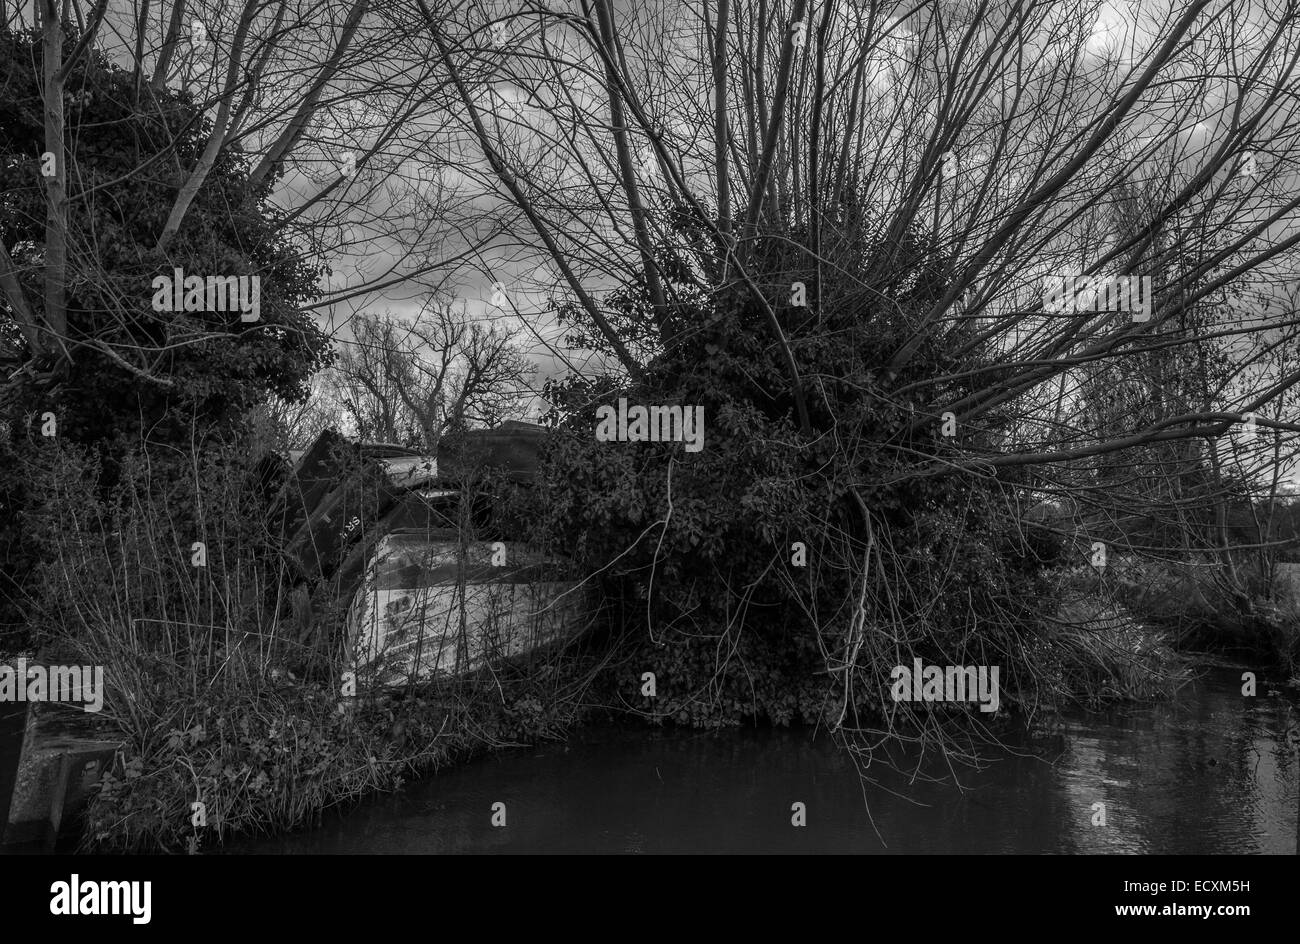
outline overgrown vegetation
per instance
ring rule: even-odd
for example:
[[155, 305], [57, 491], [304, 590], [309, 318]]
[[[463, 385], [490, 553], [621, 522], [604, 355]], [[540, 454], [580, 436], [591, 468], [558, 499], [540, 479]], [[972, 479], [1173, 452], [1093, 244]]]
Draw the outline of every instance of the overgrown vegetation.
[[[31, 645], [109, 668], [106, 714], [128, 743], [89, 810], [88, 848], [196, 850], [241, 833], [297, 827], [329, 807], [487, 747], [558, 735], [594, 708], [696, 727], [802, 722], [830, 727], [859, 758], [887, 739], [918, 739], [966, 759], [997, 733], [973, 704], [911, 704], [890, 697], [894, 666], [998, 666], [1006, 716], [1165, 695], [1186, 676], [1178, 649], [1210, 646], [1300, 660], [1300, 620], [1276, 568], [1296, 530], [1275, 516], [1294, 369], [1292, 316], [1255, 316], [1241, 292], [1241, 273], [1281, 273], [1293, 258], [1266, 230], [1293, 210], [1258, 180], [1226, 186], [1159, 140], [1184, 141], [1212, 73], [1245, 87], [1291, 68], [1273, 58], [1294, 45], [1294, 10], [1278, 14], [1262, 52], [1242, 60], [1228, 8], [1203, 30], [1193, 9], [1166, 20], [1142, 70], [1092, 69], [1091, 17], [1017, 6], [923, 11], [886, 25], [909, 50], [878, 62], [882, 22], [826, 5], [818, 29], [791, 34], [808, 11], [778, 2], [680, 18], [690, 52], [668, 51], [654, 16], [626, 20], [608, 3], [542, 26], [538, 55], [482, 57], [480, 14], [347, 4], [318, 24], [252, 5], [212, 45], [227, 82], [191, 84], [207, 50], [177, 51], [178, 14], [153, 69], [145, 68], [147, 16], [119, 62], [55, 14], [31, 32], [0, 31], [0, 315], [0, 558], [0, 648]], [[424, 220], [380, 224], [404, 213], [369, 174], [395, 176], [414, 154], [422, 206], [439, 163], [476, 165], [457, 247], [468, 258], [539, 236], [563, 296], [551, 295], [572, 345], [602, 367], [550, 382], [552, 438], [540, 482], [526, 491], [498, 482], [462, 499], [460, 539], [521, 539], [572, 564], [619, 607], [608, 634], [417, 690], [344, 696], [350, 585], [300, 569], [276, 511], [285, 469], [259, 463], [251, 413], [301, 401], [331, 352], [313, 314], [329, 269], [375, 252], [385, 288], [439, 269]], [[432, 306], [413, 322], [361, 315], [334, 387], [356, 435], [436, 447], [448, 431], [502, 419], [530, 394], [513, 326], [471, 327], [449, 307]], [[1031, 284], [1041, 270], [1110, 268], [1154, 276], [1160, 312], [1145, 322], [1113, 312], [1046, 313]], [[596, 441], [596, 409], [618, 400], [704, 409], [705, 449]], [[260, 323], [232, 313], [154, 312], [150, 280], [175, 270], [262, 278]], [[1262, 155], [1293, 152], [1282, 86], [1250, 103], [1220, 96], [1233, 121], [1216, 161], [1246, 142]], [[489, 76], [530, 90], [529, 107], [562, 127], [540, 161], [527, 154], [528, 120], [473, 86]], [[351, 168], [271, 199], [298, 145], [316, 161], [347, 151]], [[320, 129], [327, 104], [368, 98], [366, 142]], [[1232, 468], [1224, 440], [1246, 412], [1270, 409], [1251, 461]], [[348, 499], [368, 524], [374, 469], [357, 468]], [[373, 272], [332, 284], [333, 300], [351, 303], [374, 287]], [[608, 66], [601, 96], [569, 94], [594, 62]], [[432, 147], [427, 129], [445, 124], [457, 147]], [[1094, 540], [1112, 549], [1107, 565], [1089, 564]], [[45, 148], [57, 148], [54, 175], [37, 169]], [[324, 33], [338, 35], [334, 54], [319, 62]]]
[[[656, 718], [714, 727], [750, 718], [826, 724], [858, 742], [888, 734], [930, 737], [954, 747], [953, 713], [891, 699], [889, 670], [919, 657], [926, 664], [1000, 666], [1003, 702], [1026, 712], [1101, 699], [1150, 697], [1170, 690], [1180, 677], [1157, 634], [1112, 611], [1103, 622], [1080, 618], [1079, 601], [1065, 596], [1064, 569], [1075, 562], [1062, 537], [1024, 521], [1025, 478], [1013, 472], [960, 476], [917, 474], [921, 465], [981, 446], [971, 435], [945, 440], [937, 423], [922, 420], [931, 405], [908, 395], [919, 380], [958, 373], [956, 352], [973, 343], [969, 322], [932, 335], [901, 373], [885, 367], [926, 303], [942, 291], [931, 265], [936, 251], [914, 235], [906, 252], [841, 248], [836, 279], [825, 278], [804, 309], [790, 307], [780, 295], [792, 281], [818, 284], [798, 232], [771, 237], [761, 282], [782, 287], [766, 295], [804, 375], [812, 429], [802, 432], [762, 307], [747, 292], [719, 292], [716, 302], [672, 305], [653, 338], [638, 341], [653, 353], [641, 384], [575, 378], [549, 387], [557, 433], [536, 528], [570, 548], [595, 572], [640, 583], [646, 597], [627, 611], [631, 661], [657, 674], [659, 693], [652, 706], [626, 680], [623, 699]], [[594, 441], [595, 409], [622, 396], [631, 404], [703, 405], [707, 448], [692, 455], [675, 442], [614, 446]], [[614, 294], [615, 326], [643, 324], [651, 303], [641, 284]], [[853, 293], [852, 285], [886, 283], [889, 290], [876, 302]], [[588, 332], [577, 343], [600, 345]], [[1111, 605], [1098, 595], [1098, 613]], [[947, 394], [961, 396], [961, 380]]]
[[[47, 444], [25, 468], [37, 505], [23, 523], [52, 550], [35, 575], [27, 602], [33, 641], [44, 650], [68, 652], [81, 662], [107, 666], [105, 708], [97, 720], [115, 727], [127, 746], [90, 807], [83, 839], [86, 849], [195, 851], [239, 834], [286, 830], [317, 820], [326, 809], [484, 749], [558, 735], [582, 710], [572, 682], [593, 667], [594, 654], [543, 652], [522, 663], [497, 667], [493, 677], [470, 676], [413, 697], [400, 691], [341, 698], [344, 658], [332, 659], [326, 674], [297, 677], [288, 667], [302, 663], [303, 641], [271, 508], [277, 495], [256, 478], [254, 464], [235, 451], [194, 455], [190, 480], [155, 476], [144, 452], [127, 456], [111, 489], [101, 489], [100, 464], [88, 448]], [[342, 656], [342, 626], [314, 626]], [[205, 564], [195, 567], [195, 540], [204, 544]], [[195, 802], [204, 804], [205, 827], [195, 826]]]
[[[308, 378], [328, 361], [328, 341], [304, 306], [313, 297], [321, 273], [270, 223], [264, 204], [275, 179], [248, 187], [248, 161], [237, 147], [223, 151], [194, 201], [188, 223], [163, 250], [156, 241], [176, 186], [174, 163], [196, 161], [212, 128], [201, 107], [186, 94], [159, 88], [146, 109], [135, 103], [133, 76], [97, 52], [77, 61], [67, 81], [77, 90], [67, 107], [82, 129], [69, 143], [68, 160], [76, 164], [87, 198], [70, 202], [67, 226], [78, 235], [80, 268], [65, 292], [69, 332], [62, 342], [75, 357], [75, 371], [46, 350], [33, 350], [15, 318], [0, 319], [0, 360], [9, 374], [0, 394], [0, 507], [0, 554], [7, 563], [0, 584], [0, 632], [19, 645], [12, 633], [23, 617], [12, 608], [30, 567], [53, 550], [19, 528], [15, 511], [30, 505], [22, 452], [50, 426], [60, 442], [92, 445], [101, 459], [104, 482], [111, 485], [122, 456], [143, 440], [185, 454], [217, 447], [207, 440], [242, 426], [250, 408], [272, 395], [296, 400], [306, 395]], [[40, 297], [47, 196], [34, 157], [44, 151], [39, 34], [0, 31], [0, 239], [11, 251], [18, 285]], [[154, 276], [171, 276], [177, 267], [190, 275], [258, 275], [261, 279], [260, 321], [245, 324], [239, 312], [156, 312], [152, 306]], [[146, 372], [116, 353], [119, 349], [159, 350]], [[64, 35], [65, 53], [75, 46], [78, 35]]]

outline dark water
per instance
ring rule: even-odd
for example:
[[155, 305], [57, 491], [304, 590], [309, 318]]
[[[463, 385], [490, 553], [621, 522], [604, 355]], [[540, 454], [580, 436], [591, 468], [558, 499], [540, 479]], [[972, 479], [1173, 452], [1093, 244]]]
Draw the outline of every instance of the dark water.
[[[814, 737], [812, 730], [730, 730], [719, 734], [609, 727], [578, 731], [569, 742], [503, 752], [405, 787], [400, 794], [368, 802], [314, 830], [277, 840], [242, 843], [229, 851], [274, 853], [635, 852], [1089, 853], [1297, 853], [1297, 755], [1300, 721], [1293, 690], [1273, 691], [1264, 677], [1255, 699], [1241, 696], [1239, 674], [1221, 673], [1184, 691], [1175, 704], [1074, 718], [1049, 734], [1021, 734], [982, 771], [958, 771], [962, 785], [912, 782], [875, 764], [865, 772], [879, 783], [863, 784], [847, 755], [824, 734]], [[794, 802], [806, 804], [807, 826], [791, 825]], [[506, 804], [506, 827], [492, 827], [492, 805]], [[1093, 825], [1095, 803], [1105, 803], [1106, 826]], [[939, 773], [938, 758], [924, 758], [920, 770]]]

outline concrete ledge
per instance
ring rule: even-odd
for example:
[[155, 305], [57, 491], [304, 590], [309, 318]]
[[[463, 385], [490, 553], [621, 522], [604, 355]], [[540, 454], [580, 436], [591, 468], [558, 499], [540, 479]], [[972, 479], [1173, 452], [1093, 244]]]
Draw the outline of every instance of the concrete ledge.
[[41, 704], [29, 706], [24, 736], [7, 817], [0, 840], [0, 846], [39, 844], [47, 847], [73, 832], [78, 818], [89, 802], [93, 789], [121, 746], [121, 742], [102, 735], [79, 708], [59, 710], [61, 706]]

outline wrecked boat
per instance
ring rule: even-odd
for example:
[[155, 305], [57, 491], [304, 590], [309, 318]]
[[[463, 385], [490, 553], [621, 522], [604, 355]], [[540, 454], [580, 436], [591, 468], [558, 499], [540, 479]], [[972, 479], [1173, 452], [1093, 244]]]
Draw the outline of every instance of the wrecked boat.
[[374, 553], [364, 581], [356, 592], [347, 618], [357, 678], [372, 677], [375, 684], [390, 686], [463, 674], [547, 647], [582, 630], [589, 612], [583, 589], [577, 581], [554, 578], [549, 563], [526, 548], [506, 542], [462, 544], [454, 530], [442, 532], [396, 532], [384, 535]]
[[475, 508], [494, 499], [483, 485], [486, 474], [528, 488], [533, 480], [545, 431], [532, 423], [508, 423], [497, 429], [465, 432], [435, 457], [390, 444], [351, 444], [331, 430], [296, 458], [290, 482], [291, 505], [285, 516], [286, 552], [316, 596], [345, 601], [344, 641], [327, 647], [342, 657], [344, 671], [354, 671], [359, 691], [367, 687], [389, 688], [454, 678], [542, 652], [580, 636], [593, 625], [598, 610], [591, 592], [567, 561], [543, 555], [508, 535], [476, 534]]

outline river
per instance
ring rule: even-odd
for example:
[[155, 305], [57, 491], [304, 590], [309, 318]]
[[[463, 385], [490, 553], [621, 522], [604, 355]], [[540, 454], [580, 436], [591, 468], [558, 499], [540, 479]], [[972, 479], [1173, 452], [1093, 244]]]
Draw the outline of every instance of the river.
[[[744, 728], [717, 732], [600, 725], [577, 730], [569, 741], [503, 751], [407, 785], [399, 792], [326, 816], [322, 826], [290, 836], [232, 844], [235, 853], [736, 852], [941, 853], [1297, 853], [1297, 744], [1300, 740], [1300, 703], [1293, 688], [1277, 690], [1262, 676], [1257, 697], [1242, 697], [1238, 672], [1217, 670], [1166, 704], [1074, 716], [1049, 731], [1019, 732], [979, 770], [959, 770], [960, 786], [904, 777], [875, 762], [866, 772], [874, 783], [863, 783], [843, 749], [811, 729]], [[921, 773], [942, 773], [938, 756], [922, 759]], [[805, 804], [806, 826], [792, 826], [794, 803]], [[492, 826], [493, 804], [504, 803], [505, 827]]]

